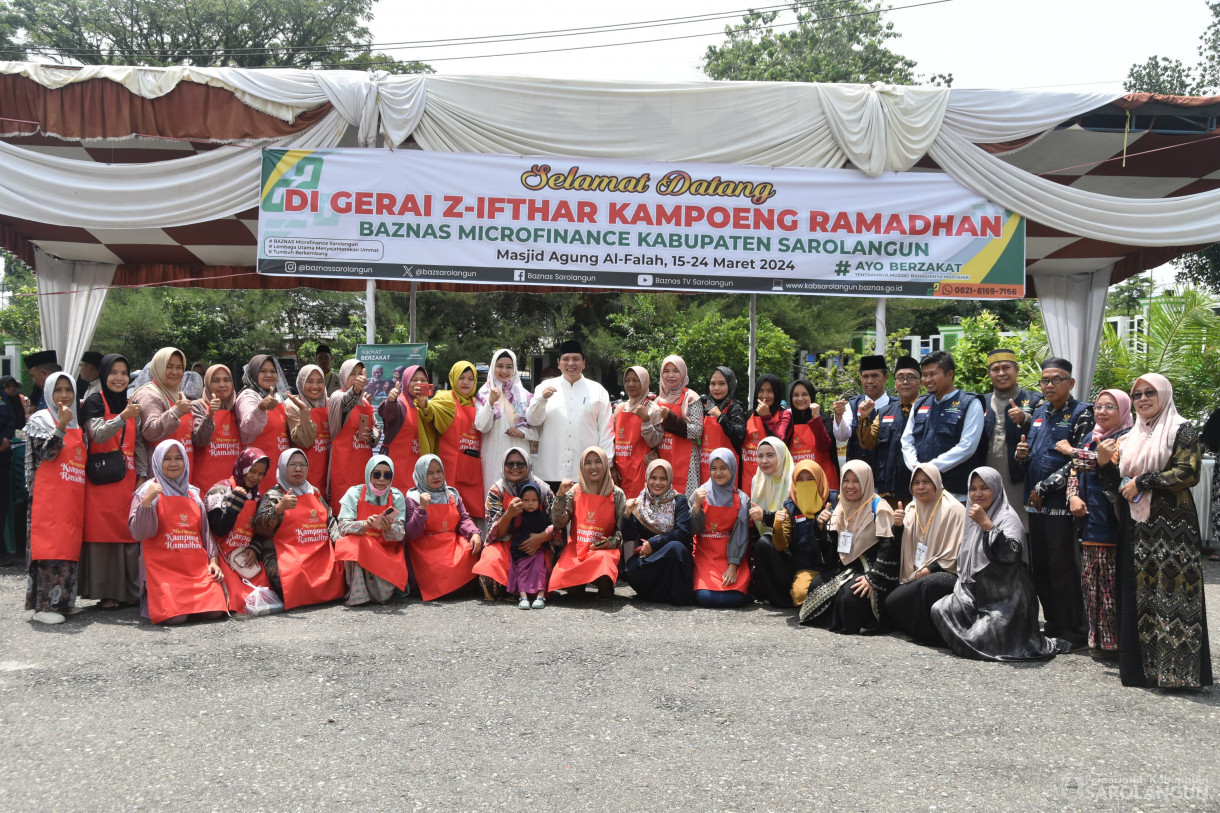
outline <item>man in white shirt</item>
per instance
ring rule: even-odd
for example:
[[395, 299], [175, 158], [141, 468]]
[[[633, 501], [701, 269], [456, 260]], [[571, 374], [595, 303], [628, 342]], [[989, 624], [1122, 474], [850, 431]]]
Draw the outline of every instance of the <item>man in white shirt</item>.
[[578, 480], [581, 453], [590, 446], [600, 446], [612, 461], [614, 453], [614, 438], [611, 407], [608, 392], [599, 384], [582, 376], [586, 361], [580, 341], [566, 340], [559, 347], [560, 377], [541, 381], [526, 412], [527, 423], [539, 431], [538, 457], [534, 473], [556, 492], [563, 479]]
[[836, 443], [847, 442], [846, 460], [863, 460], [874, 470], [874, 476], [878, 474], [877, 449], [862, 449], [858, 438], [859, 416], [862, 405], [867, 405], [868, 414], [883, 412], [891, 402], [891, 397], [887, 391], [888, 369], [885, 355], [870, 355], [862, 357], [860, 364], [860, 381], [864, 393], [848, 400], [840, 399], [833, 403], [834, 416], [833, 431]]

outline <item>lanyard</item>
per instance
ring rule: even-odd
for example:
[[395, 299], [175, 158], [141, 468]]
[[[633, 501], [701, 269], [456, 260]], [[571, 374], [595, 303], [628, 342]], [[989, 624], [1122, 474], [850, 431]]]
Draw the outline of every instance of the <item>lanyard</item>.
[[930, 515], [927, 522], [921, 528], [919, 525], [919, 516], [918, 503], [916, 503], [915, 514], [916, 526], [919, 532], [919, 539], [926, 540], [928, 531], [943, 499], [943, 489], [938, 495], [937, 502]]

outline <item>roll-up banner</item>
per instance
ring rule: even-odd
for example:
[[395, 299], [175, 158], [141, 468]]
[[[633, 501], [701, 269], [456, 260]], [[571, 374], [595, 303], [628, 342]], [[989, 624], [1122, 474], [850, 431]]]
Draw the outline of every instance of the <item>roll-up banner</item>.
[[258, 271], [264, 274], [438, 282], [704, 292], [1011, 299], [1025, 296], [1024, 220], [937, 172], [908, 172], [869, 177], [853, 169], [788, 168], [354, 149], [310, 150], [264, 149], [258, 235]]

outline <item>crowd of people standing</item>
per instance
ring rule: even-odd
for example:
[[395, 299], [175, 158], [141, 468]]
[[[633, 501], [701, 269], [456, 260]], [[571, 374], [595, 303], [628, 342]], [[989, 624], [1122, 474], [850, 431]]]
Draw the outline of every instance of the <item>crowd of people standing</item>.
[[897, 359], [892, 371], [884, 356], [865, 356], [860, 365], [861, 395], [835, 401], [825, 415], [812, 382], [760, 375], [748, 402], [739, 399], [735, 371], [717, 366], [699, 395], [682, 358], [668, 355], [655, 374], [638, 365], [623, 372], [621, 403], [585, 375], [581, 343], [567, 340], [558, 347], [558, 375], [526, 390], [512, 350], [497, 350], [481, 386], [475, 363], [458, 361], [439, 392], [424, 366], [406, 367], [376, 408], [361, 361], [304, 366], [290, 389], [275, 357], [256, 354], [236, 378], [224, 364], [202, 369], [202, 397], [183, 393], [188, 359], [174, 347], [159, 350], [129, 398], [132, 370], [123, 355], [87, 356], [98, 375], [84, 382], [57, 371], [53, 353], [25, 358], [38, 391], [26, 426], [29, 560], [26, 606], [37, 623], [62, 623], [88, 597], [105, 610], [134, 604], [157, 625], [335, 601], [383, 603], [415, 591], [427, 602], [478, 584], [486, 600], [508, 597], [522, 609], [542, 609], [551, 594], [609, 598], [621, 579], [644, 601], [728, 609], [760, 601], [795, 611], [801, 623], [853, 635], [894, 629], [967, 657], [1004, 661], [1044, 659], [1077, 649], [1118, 661], [1123, 684], [1187, 689], [1211, 684], [1198, 522], [1189, 490], [1201, 473], [1200, 430], [1176, 412], [1171, 382], [1156, 374], [1141, 376], [1127, 392], [1105, 389], [1091, 404], [1075, 400], [1072, 362], [1054, 357], [1042, 362], [1038, 393], [1020, 388], [1017, 356], [1002, 347], [986, 357], [993, 391], [982, 395], [955, 387], [956, 361], [946, 352]]

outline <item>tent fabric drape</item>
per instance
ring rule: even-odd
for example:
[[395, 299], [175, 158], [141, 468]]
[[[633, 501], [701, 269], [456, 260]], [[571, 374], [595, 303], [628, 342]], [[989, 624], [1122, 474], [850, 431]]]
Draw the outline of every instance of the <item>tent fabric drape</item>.
[[1091, 397], [1091, 388], [1097, 365], [1097, 353], [1104, 324], [1106, 299], [1112, 271], [1111, 265], [1091, 273], [1067, 275], [1040, 275], [1036, 281], [1038, 302], [1043, 318], [1052, 355], [1064, 358], [1072, 362], [1076, 383], [1073, 393], [1077, 399], [1086, 400]]
[[64, 370], [74, 376], [82, 355], [89, 347], [115, 272], [115, 264], [56, 259], [36, 249], [35, 254], [35, 270], [42, 341], [44, 349], [55, 349]]

